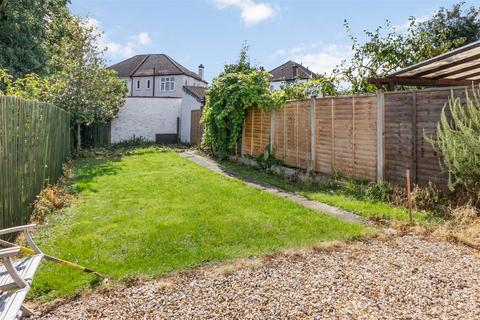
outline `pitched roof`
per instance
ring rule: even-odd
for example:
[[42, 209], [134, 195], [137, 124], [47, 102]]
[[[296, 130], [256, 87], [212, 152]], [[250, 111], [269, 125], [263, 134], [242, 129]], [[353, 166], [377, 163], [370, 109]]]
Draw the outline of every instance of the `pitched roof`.
[[116, 71], [120, 77], [141, 76], [151, 76], [155, 75], [159, 76], [164, 75], [174, 75], [181, 74], [189, 76], [206, 83], [198, 74], [189, 70], [165, 54], [150, 54], [146, 55], [138, 55], [111, 66], [110, 68]]
[[[276, 68], [270, 71], [272, 77], [271, 81], [281, 81], [299, 79], [309, 79], [313, 77], [318, 76], [316, 74], [307, 68], [302, 65], [290, 60]], [[294, 75], [294, 69], [295, 65], [297, 68], [297, 76]]]
[[188, 93], [193, 96], [198, 100], [202, 102], [205, 100], [205, 92], [206, 88], [205, 87], [193, 86], [183, 86], [184, 90]]

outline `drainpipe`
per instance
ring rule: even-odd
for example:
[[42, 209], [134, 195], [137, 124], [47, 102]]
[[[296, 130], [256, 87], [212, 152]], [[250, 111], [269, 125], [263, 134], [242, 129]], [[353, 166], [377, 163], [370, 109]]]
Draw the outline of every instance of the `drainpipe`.
[[153, 68], [153, 88], [152, 95], [154, 98], [155, 94], [155, 77], [156, 79], [155, 74], [155, 68]]
[[131, 90], [130, 95], [132, 98], [133, 94], [133, 78], [134, 77], [130, 76], [131, 82]]

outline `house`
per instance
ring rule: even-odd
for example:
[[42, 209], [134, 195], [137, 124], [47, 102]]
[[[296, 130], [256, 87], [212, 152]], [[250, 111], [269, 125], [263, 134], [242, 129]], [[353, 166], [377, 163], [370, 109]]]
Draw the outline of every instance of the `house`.
[[147, 140], [162, 143], [175, 143], [179, 140], [184, 143], [190, 143], [191, 119], [192, 111], [201, 110], [204, 103], [205, 89], [208, 83], [204, 79], [204, 65], [199, 65], [198, 73], [192, 72], [165, 54], [145, 54], [135, 56], [111, 66], [125, 82], [128, 89], [125, 106], [121, 108], [117, 117], [112, 121], [111, 132], [111, 140], [113, 144], [136, 137], [142, 137]]
[[301, 83], [306, 82], [315, 77], [317, 77], [317, 75], [306, 67], [291, 60], [277, 67], [269, 72], [272, 77], [270, 81], [270, 89], [281, 89], [282, 84], [292, 82], [296, 80]]

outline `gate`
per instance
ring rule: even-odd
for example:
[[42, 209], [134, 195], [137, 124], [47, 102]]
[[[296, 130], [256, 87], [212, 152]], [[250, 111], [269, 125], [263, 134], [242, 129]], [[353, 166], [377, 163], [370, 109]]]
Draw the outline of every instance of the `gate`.
[[190, 143], [193, 145], [198, 145], [201, 143], [203, 132], [203, 126], [200, 121], [202, 113], [202, 110], [192, 110], [191, 113], [191, 126], [190, 139]]

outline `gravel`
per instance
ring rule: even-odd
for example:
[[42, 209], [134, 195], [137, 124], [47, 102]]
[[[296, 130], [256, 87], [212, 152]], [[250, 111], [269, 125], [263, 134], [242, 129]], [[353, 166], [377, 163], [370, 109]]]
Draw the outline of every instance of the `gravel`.
[[247, 260], [229, 265], [224, 264], [129, 286], [114, 286], [97, 289], [74, 300], [66, 301], [50, 310], [45, 306], [36, 306], [39, 319], [280, 319], [480, 319], [480, 261], [478, 253], [469, 248], [451, 243], [432, 240], [412, 234], [385, 239], [374, 239], [353, 243], [332, 249], [318, 248], [313, 250], [282, 254]]

